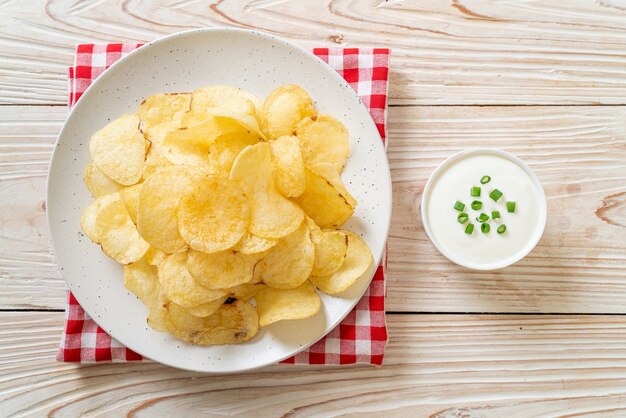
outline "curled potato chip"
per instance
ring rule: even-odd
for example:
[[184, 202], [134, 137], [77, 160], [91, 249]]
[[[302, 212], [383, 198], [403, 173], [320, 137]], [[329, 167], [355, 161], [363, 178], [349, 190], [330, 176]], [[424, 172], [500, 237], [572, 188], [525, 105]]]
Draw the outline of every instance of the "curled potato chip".
[[305, 190], [305, 180], [304, 165], [301, 153], [299, 140], [293, 136], [283, 136], [271, 142], [274, 180], [279, 191], [284, 197], [297, 197]]
[[113, 193], [118, 191], [123, 187], [118, 183], [117, 183], [108, 177], [91, 161], [87, 166], [84, 175], [84, 181], [87, 188], [94, 197], [97, 198], [106, 194]]
[[148, 310], [147, 322], [150, 327], [159, 332], [167, 332], [171, 325], [168, 316], [168, 307], [170, 302], [166, 297], [160, 285], [157, 292], [155, 292], [154, 297], [147, 306]]
[[242, 89], [225, 85], [213, 85], [200, 88], [193, 92], [192, 97], [191, 108], [192, 112], [203, 113], [210, 109], [215, 110], [227, 111], [255, 116], [261, 108], [261, 102], [256, 96]]
[[278, 321], [309, 318], [319, 312], [321, 305], [321, 300], [316, 290], [308, 280], [297, 287], [290, 289], [275, 289], [270, 287], [266, 287], [259, 291], [255, 296], [259, 318], [259, 325], [263, 327]]
[[109, 178], [122, 185], [132, 185], [138, 182], [142, 176], [146, 150], [145, 140], [139, 129], [139, 118], [135, 115], [124, 115], [111, 122], [92, 136], [89, 147], [91, 155], [96, 166]]
[[139, 194], [137, 224], [140, 235], [153, 246], [167, 253], [181, 252], [187, 249], [187, 244], [179, 233], [177, 212], [180, 199], [192, 192], [196, 184], [207, 173], [198, 168], [182, 166], [169, 166], [158, 171], [144, 181]]
[[237, 244], [246, 233], [250, 217], [250, 210], [247, 198], [239, 186], [234, 182], [226, 178], [211, 176], [205, 176], [196, 183], [196, 187], [185, 197], [180, 202], [178, 209], [178, 221], [180, 234], [192, 249], [209, 253], [225, 250]]
[[373, 262], [373, 258], [370, 249], [361, 237], [349, 231], [342, 231], [348, 236], [348, 247], [345, 261], [339, 269], [333, 274], [325, 276], [311, 276], [310, 279], [318, 288], [326, 293], [331, 295], [338, 294], [346, 290], [360, 277], [364, 274]]
[[315, 116], [317, 112], [310, 96], [305, 90], [296, 85], [282, 85], [271, 92], [264, 102], [260, 115], [261, 127], [263, 131], [269, 139], [274, 139], [286, 135], [291, 135], [299, 122], [305, 118]]
[[217, 138], [213, 144], [209, 148], [208, 156], [211, 166], [217, 175], [228, 177], [234, 161], [237, 156], [246, 146], [254, 144], [258, 142], [258, 139], [247, 135], [243, 136], [236, 134], [228, 134]]
[[177, 338], [187, 342], [203, 346], [225, 344], [235, 344], [247, 341], [255, 336], [259, 332], [258, 315], [255, 307], [246, 302], [238, 300], [231, 304], [224, 304], [211, 316], [204, 318], [195, 317], [173, 305], [169, 305], [170, 333]]
[[247, 283], [252, 280], [254, 267], [260, 258], [258, 255], [247, 255], [230, 250], [210, 253], [209, 254], [197, 251], [190, 251], [187, 260], [187, 266], [189, 271], [196, 281], [207, 288], [214, 289], [224, 289]]
[[216, 290], [206, 288], [194, 280], [187, 267], [187, 252], [171, 254], [158, 266], [158, 279], [161, 286], [168, 299], [184, 308], [188, 308], [207, 303], [226, 296], [228, 292], [220, 289]]
[[341, 231], [329, 229], [330, 230], [323, 230], [316, 225], [311, 219], [307, 217], [306, 224], [311, 234], [311, 239], [315, 248], [315, 256], [313, 268], [311, 274], [315, 276], [322, 276], [329, 275], [337, 271], [344, 262], [347, 254], [348, 239], [346, 234]]
[[[210, 302], [195, 306], [186, 308], [181, 307], [177, 306], [178, 307], [187, 313], [196, 317], [203, 318], [210, 316], [216, 312], [226, 300], [227, 296], [223, 297]], [[170, 305], [174, 303], [172, 301]]]
[[149, 151], [147, 152], [143, 170], [142, 178], [145, 180], [153, 174], [158, 170], [162, 168], [172, 166], [172, 163], [163, 155], [163, 151], [155, 147], [151, 147]]
[[229, 296], [235, 299], [247, 301], [255, 297], [258, 292], [266, 286], [260, 283], [247, 283], [232, 287], [229, 291]]
[[278, 193], [273, 178], [270, 145], [266, 142], [247, 147], [239, 154], [234, 163], [229, 177], [238, 183], [244, 191], [250, 202], [251, 212], [249, 230], [252, 234], [269, 239], [277, 239], [289, 234], [298, 228], [302, 222], [304, 216], [302, 210], [295, 204]]
[[121, 264], [127, 264], [138, 260], [145, 254], [149, 247], [149, 245], [139, 234], [133, 222], [119, 193], [113, 193], [101, 197], [96, 201], [95, 226], [93, 232], [104, 253]]
[[323, 177], [332, 184], [335, 188], [345, 199], [352, 208], [355, 208], [358, 202], [349, 192], [345, 186], [339, 174], [335, 168], [331, 163], [321, 162], [323, 163], [318, 163], [308, 166], [307, 168], [318, 175]]
[[249, 232], [247, 232], [242, 238], [232, 249], [235, 251], [245, 254], [254, 254], [261, 253], [268, 250], [274, 246], [278, 241], [276, 240], [264, 238], [255, 235]]
[[100, 235], [97, 231], [97, 227], [96, 218], [97, 213], [99, 204], [98, 199], [86, 207], [82, 213], [80, 221], [81, 229], [90, 240], [95, 243], [99, 243], [100, 239]]
[[190, 110], [191, 98], [191, 93], [166, 93], [164, 94], [154, 94], [143, 100], [138, 109], [138, 114], [141, 124], [141, 129], [145, 137], [151, 141], [156, 146], [160, 145], [168, 132], [176, 129], [180, 127], [182, 118], [185, 113]]
[[296, 127], [296, 135], [300, 141], [302, 150], [302, 154], [305, 164], [309, 165], [321, 162], [327, 162], [332, 164], [338, 172], [341, 172], [349, 155], [349, 142], [348, 131], [341, 122], [329, 115], [320, 115], [304, 119]]
[[160, 290], [156, 272], [153, 266], [149, 265], [143, 257], [137, 261], [124, 266], [124, 284], [127, 289], [139, 298], [144, 305], [149, 308], [153, 305], [158, 298], [156, 294]]
[[331, 182], [324, 177], [308, 169], [305, 169], [306, 183], [305, 191], [298, 197], [294, 199], [309, 217], [313, 219], [316, 224], [324, 228], [335, 228], [340, 226], [352, 216], [354, 209], [350, 204], [347, 197], [342, 194]]
[[140, 190], [143, 184], [141, 183], [135, 185], [126, 187], [120, 190], [120, 193], [122, 197], [133, 223], [137, 224], [137, 211], [139, 195]]
[[278, 242], [256, 266], [254, 272], [255, 276], [262, 282], [271, 287], [282, 289], [294, 288], [300, 285], [307, 280], [312, 270], [314, 261], [314, 247], [310, 237], [310, 232], [303, 222], [298, 229]]
[[158, 267], [163, 260], [168, 256], [168, 254], [158, 249], [151, 246], [148, 250], [144, 256], [145, 261], [152, 266]]

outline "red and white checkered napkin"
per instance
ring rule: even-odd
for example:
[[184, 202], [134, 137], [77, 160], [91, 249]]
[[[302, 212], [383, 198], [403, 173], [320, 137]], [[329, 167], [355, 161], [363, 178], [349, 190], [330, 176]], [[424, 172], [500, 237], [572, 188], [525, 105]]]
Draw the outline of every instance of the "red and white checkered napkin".
[[[282, 362], [293, 364], [323, 364], [332, 365], [362, 363], [381, 364], [387, 340], [384, 305], [385, 287], [385, 261], [378, 268], [369, 288], [353, 310], [338, 326], [309, 348]], [[388, 67], [389, 49], [339, 48], [316, 48], [312, 52], [327, 63], [348, 81], [370, 112], [378, 128], [382, 140], [386, 141], [386, 125]], [[106, 333], [87, 315], [72, 294], [68, 292], [68, 306], [66, 310], [66, 324], [57, 355], [57, 361], [78, 362], [106, 362], [143, 361], [142, 356], [125, 347]], [[77, 47], [75, 65], [69, 68], [69, 107], [73, 106], [90, 84], [108, 67], [123, 56], [141, 46], [141, 44], [84, 44]]]

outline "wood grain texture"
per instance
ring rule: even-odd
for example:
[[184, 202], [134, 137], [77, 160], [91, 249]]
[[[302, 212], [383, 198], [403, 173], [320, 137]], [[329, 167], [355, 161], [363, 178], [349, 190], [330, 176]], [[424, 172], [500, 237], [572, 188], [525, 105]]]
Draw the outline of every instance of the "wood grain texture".
[[[458, 312], [539, 312], [626, 313], [626, 107], [393, 107], [389, 114], [390, 139], [388, 152], [394, 185], [393, 219], [389, 244], [389, 267], [387, 309], [393, 311]], [[529, 162], [543, 183], [549, 199], [549, 218], [545, 235], [533, 253], [519, 264], [498, 272], [471, 272], [455, 266], [438, 254], [423, 232], [418, 214], [420, 193], [430, 173], [446, 157], [464, 147], [493, 146], [508, 150]], [[0, 283], [6, 291], [0, 292], [0, 308], [64, 308], [64, 285], [54, 264], [48, 242], [43, 203], [45, 199], [45, 174], [52, 145], [65, 115], [63, 107], [10, 107], [0, 112]]]
[[498, 1], [472, 0], [429, 1], [335, 0], [313, 1], [257, 0], [184, 1], [103, 1], [31, 0], [26, 8], [21, 1], [0, 1], [0, 103], [26, 104], [39, 103], [66, 103], [66, 68], [73, 61], [74, 44], [84, 42], [149, 41], [166, 34], [192, 28], [225, 26], [263, 30], [307, 47], [326, 45], [337, 46], [381, 46], [393, 48], [390, 103], [398, 104], [626, 104], [626, 9], [620, 0], [589, 1], [585, 0], [558, 1]]
[[174, 369], [154, 363], [80, 366], [54, 362], [56, 344], [62, 325], [62, 313], [0, 313], [0, 416], [36, 416], [65, 417], [92, 416], [227, 416], [290, 417], [312, 416], [481, 417], [576, 416], [581, 413], [602, 416], [624, 416], [626, 412], [626, 321], [624, 317], [569, 316], [389, 315], [390, 341], [382, 368], [369, 367], [272, 366], [255, 372], [233, 375], [206, 375]]

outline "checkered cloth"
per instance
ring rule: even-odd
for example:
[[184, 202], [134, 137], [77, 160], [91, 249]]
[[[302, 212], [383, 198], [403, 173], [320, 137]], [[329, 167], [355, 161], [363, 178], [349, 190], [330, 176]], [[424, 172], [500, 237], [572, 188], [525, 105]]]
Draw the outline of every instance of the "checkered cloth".
[[[387, 337], [384, 306], [386, 265], [384, 261], [378, 268], [368, 290], [356, 306], [338, 326], [309, 348], [282, 362], [292, 364], [325, 364], [329, 365], [367, 363], [378, 365], [382, 363]], [[312, 52], [328, 64], [348, 81], [370, 112], [382, 139], [386, 141], [386, 127], [388, 67], [389, 49], [339, 48], [315, 48]], [[84, 311], [72, 294], [68, 291], [68, 306], [66, 310], [66, 322], [57, 357], [58, 361], [91, 363], [96, 362], [108, 362], [143, 361], [142, 356], [125, 347], [102, 330]], [[69, 107], [73, 106], [90, 84], [111, 65], [120, 58], [142, 45], [140, 44], [82, 44], [77, 47], [74, 66], [69, 68]]]

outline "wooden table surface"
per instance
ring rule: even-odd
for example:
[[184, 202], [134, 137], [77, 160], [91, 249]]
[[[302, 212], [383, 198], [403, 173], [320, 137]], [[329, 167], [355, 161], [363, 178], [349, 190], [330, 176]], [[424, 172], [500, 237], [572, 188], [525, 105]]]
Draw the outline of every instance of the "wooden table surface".
[[[204, 1], [0, 0], [0, 416], [121, 416], [318, 416], [339, 415], [464, 417], [591, 416], [626, 416], [626, 3], [622, 0], [479, 1], [475, 0], [344, 0], [324, 1], [238, 0]], [[255, 28], [278, 35], [302, 46], [379, 46], [392, 47], [389, 122], [389, 156], [394, 186], [393, 222], [389, 239], [388, 314], [389, 342], [383, 367], [326, 367], [274, 366], [247, 374], [216, 376], [181, 371], [153, 363], [82, 366], [56, 363], [54, 357], [63, 324], [64, 284], [51, 254], [45, 217], [45, 183], [52, 146], [66, 116], [66, 77], [76, 42], [147, 41], [180, 30], [209, 26]], [[459, 150], [476, 145], [500, 147], [528, 161], [542, 182], [548, 197], [549, 216], [545, 235], [534, 251], [520, 263], [498, 272], [471, 272], [450, 264], [433, 248], [422, 230], [417, 202], [428, 175], [444, 158]]]

